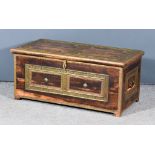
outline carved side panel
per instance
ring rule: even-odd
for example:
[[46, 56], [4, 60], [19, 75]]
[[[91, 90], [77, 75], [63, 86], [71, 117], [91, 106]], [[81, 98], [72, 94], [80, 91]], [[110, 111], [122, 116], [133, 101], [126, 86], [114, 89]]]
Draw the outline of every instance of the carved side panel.
[[140, 59], [137, 61], [132, 63], [129, 67], [125, 69], [124, 74], [125, 79], [124, 77], [123, 95], [123, 109], [127, 108], [129, 106], [134, 102], [139, 100], [140, 86], [140, 77], [141, 63], [141, 59]]
[[125, 87], [125, 100], [127, 100], [129, 98], [138, 91], [138, 67], [137, 67], [133, 69], [126, 74]]

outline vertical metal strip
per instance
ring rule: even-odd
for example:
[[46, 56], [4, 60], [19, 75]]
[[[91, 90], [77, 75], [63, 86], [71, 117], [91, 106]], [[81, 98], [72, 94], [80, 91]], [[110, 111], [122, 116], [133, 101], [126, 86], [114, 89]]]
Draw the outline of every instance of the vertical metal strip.
[[108, 101], [109, 91], [109, 77], [106, 76], [104, 80], [104, 85], [102, 89], [104, 89], [104, 97], [106, 100], [107, 101]]
[[66, 91], [67, 91], [68, 87], [68, 77], [66, 73], [65, 73], [61, 75], [61, 87], [63, 92]]

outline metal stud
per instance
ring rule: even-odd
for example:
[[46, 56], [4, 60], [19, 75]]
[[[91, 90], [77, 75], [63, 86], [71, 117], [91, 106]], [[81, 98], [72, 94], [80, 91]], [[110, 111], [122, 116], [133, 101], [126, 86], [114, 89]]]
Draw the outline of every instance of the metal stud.
[[48, 82], [48, 78], [44, 78], [44, 81], [47, 82]]
[[84, 88], [87, 88], [88, 86], [87, 82], [86, 84], [85, 82], [83, 85]]

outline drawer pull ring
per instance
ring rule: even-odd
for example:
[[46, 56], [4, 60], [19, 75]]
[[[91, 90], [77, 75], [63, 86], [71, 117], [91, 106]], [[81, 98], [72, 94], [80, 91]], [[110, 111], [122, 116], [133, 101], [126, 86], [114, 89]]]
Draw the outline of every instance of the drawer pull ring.
[[48, 78], [44, 78], [44, 81], [47, 82], [48, 82]]
[[85, 82], [83, 85], [84, 88], [87, 88], [88, 86], [87, 82], [86, 84]]

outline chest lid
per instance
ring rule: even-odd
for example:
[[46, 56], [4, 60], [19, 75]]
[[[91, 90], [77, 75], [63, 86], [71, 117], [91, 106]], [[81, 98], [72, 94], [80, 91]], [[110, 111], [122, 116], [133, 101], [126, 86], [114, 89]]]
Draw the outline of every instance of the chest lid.
[[104, 64], [118, 66], [127, 66], [127, 65], [141, 57], [144, 53], [143, 51], [139, 50], [135, 50], [123, 48], [117, 48], [105, 46], [87, 44], [71, 42], [61, 41], [43, 39], [39, 39], [39, 40], [31, 42], [16, 48], [11, 49], [12, 54], [20, 54], [25, 55], [38, 56], [52, 58], [63, 59], [77, 61], [83, 62], [94, 63]]

